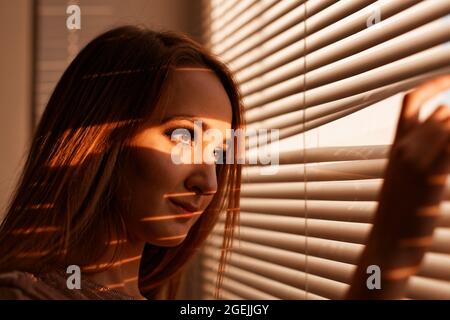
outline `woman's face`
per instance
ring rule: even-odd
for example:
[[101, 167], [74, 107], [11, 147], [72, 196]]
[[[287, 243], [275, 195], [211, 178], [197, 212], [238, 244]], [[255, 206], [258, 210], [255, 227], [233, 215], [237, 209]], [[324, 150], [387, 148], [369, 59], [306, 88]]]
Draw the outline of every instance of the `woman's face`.
[[[204, 160], [209, 153], [223, 147], [222, 140], [198, 137], [196, 141], [201, 141], [203, 146], [196, 145], [196, 152], [194, 146], [194, 131], [198, 134], [210, 129], [225, 138], [227, 129], [231, 128], [232, 108], [226, 92], [220, 81], [212, 71], [206, 69], [178, 68], [173, 74], [170, 92], [165, 98], [165, 112], [163, 121], [159, 124], [148, 124], [134, 136], [129, 144], [131, 156], [124, 169], [126, 182], [118, 188], [121, 201], [125, 202], [125, 223], [127, 224], [128, 236], [136, 240], [160, 246], [176, 246], [184, 240], [190, 229], [210, 203], [217, 189], [216, 163]], [[197, 151], [197, 160], [193, 157]], [[183, 134], [188, 131], [191, 136]], [[183, 159], [181, 163], [175, 159]]]

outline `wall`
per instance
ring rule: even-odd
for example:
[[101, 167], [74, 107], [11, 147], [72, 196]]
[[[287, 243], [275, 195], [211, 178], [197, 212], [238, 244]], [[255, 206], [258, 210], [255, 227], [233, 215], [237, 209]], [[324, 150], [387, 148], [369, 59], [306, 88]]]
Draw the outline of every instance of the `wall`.
[[27, 0], [12, 1], [8, 0], [0, 0], [0, 39], [2, 48], [0, 52], [0, 177], [0, 218], [1, 218], [9, 196], [16, 180], [28, 144], [30, 120], [31, 80], [31, 45], [32, 15], [32, 3]]

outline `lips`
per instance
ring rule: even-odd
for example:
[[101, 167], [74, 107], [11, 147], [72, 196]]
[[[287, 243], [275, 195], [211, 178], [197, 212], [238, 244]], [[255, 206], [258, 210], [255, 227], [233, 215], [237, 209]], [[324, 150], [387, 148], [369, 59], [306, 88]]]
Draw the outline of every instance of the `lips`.
[[178, 201], [173, 199], [168, 200], [173, 204], [182, 209], [186, 212], [186, 211], [191, 213], [200, 211], [200, 208], [190, 203]]

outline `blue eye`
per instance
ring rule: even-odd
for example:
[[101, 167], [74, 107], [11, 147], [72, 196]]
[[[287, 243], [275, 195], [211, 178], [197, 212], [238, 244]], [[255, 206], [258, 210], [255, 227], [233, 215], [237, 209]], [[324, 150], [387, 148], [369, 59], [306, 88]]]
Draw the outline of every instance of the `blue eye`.
[[194, 132], [192, 129], [188, 128], [172, 128], [174, 129], [169, 129], [164, 132], [172, 141], [176, 142], [180, 142], [184, 144], [190, 145], [192, 142], [194, 138]]

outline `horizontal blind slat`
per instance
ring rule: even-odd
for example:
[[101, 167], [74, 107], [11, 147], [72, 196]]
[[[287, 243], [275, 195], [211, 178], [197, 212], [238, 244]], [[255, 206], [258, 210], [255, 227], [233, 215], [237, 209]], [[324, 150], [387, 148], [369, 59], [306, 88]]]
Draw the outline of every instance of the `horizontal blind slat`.
[[425, 278], [417, 276], [414, 276], [409, 279], [407, 286], [407, 298], [416, 299], [446, 299], [450, 299], [450, 282], [443, 281], [432, 279]]
[[[256, 289], [250, 286], [244, 284], [238, 281], [225, 277], [224, 278], [222, 283], [222, 287], [229, 291], [233, 294], [237, 294], [245, 299], [266, 300], [277, 300], [280, 299], [274, 296]], [[202, 263], [203, 266], [205, 266], [204, 277], [211, 283], [215, 284], [216, 279], [217, 275], [216, 269], [211, 261], [207, 261], [206, 263]]]
[[[238, 232], [238, 237], [242, 237], [242, 230], [244, 230], [244, 236], [243, 240], [251, 241], [249, 238], [253, 239], [259, 243], [271, 245], [275, 247], [280, 247], [277, 245], [264, 242], [260, 237], [269, 237], [275, 243], [286, 246], [280, 248], [288, 248], [293, 251], [298, 251], [304, 253], [306, 249], [309, 254], [324, 258], [331, 259], [327, 256], [323, 256], [320, 254], [330, 254], [326, 249], [323, 253], [319, 248], [325, 243], [336, 245], [341, 248], [344, 255], [344, 260], [340, 260], [341, 254], [338, 255], [338, 261], [354, 264], [359, 248], [351, 245], [362, 245], [364, 241], [363, 237], [367, 237], [367, 230], [365, 236], [363, 231], [356, 228], [351, 229], [353, 234], [345, 237], [351, 237], [356, 242], [341, 241], [334, 239], [325, 239], [326, 237], [333, 238], [336, 236], [339, 237], [340, 230], [334, 230], [330, 224], [325, 220], [314, 220], [316, 231], [323, 227], [324, 233], [318, 237], [311, 236], [305, 237], [302, 235], [262, 229], [243, 225]], [[433, 236], [432, 243], [429, 249], [430, 252], [439, 253], [450, 254], [450, 228], [445, 228], [437, 227], [434, 232]], [[296, 240], [298, 241], [302, 240], [308, 243], [307, 248], [304, 243], [291, 243]], [[275, 242], [273, 237], [280, 237], [279, 242]], [[218, 228], [223, 227], [223, 223], [219, 223]], [[221, 230], [214, 230], [214, 232], [220, 234]], [[350, 227], [352, 223], [347, 223], [346, 226]], [[312, 242], [317, 247], [311, 247]], [[340, 222], [341, 226], [345, 222]]]
[[[427, 29], [425, 25], [450, 13], [450, 3], [446, 1], [424, 1], [403, 11], [394, 16], [382, 20], [373, 27], [367, 28], [344, 39], [335, 42], [314, 52], [309, 51], [307, 65], [308, 71], [310, 71], [339, 60], [360, 54], [366, 50], [374, 51], [379, 46], [384, 47], [389, 46], [393, 46], [392, 51], [396, 46], [402, 46], [396, 41], [404, 39], [408, 41], [410, 37], [408, 34], [413, 35], [415, 34], [420, 35], [422, 30]], [[427, 38], [417, 37], [414, 42], [419, 41], [427, 42]], [[394, 56], [395, 52], [389, 51], [390, 54]], [[308, 49], [312, 43], [308, 41]], [[406, 53], [408, 48], [402, 48]], [[419, 51], [420, 44], [416, 51]], [[445, 20], [440, 22], [445, 24]]]
[[280, 151], [279, 164], [311, 163], [338, 161], [363, 160], [378, 159], [383, 159], [387, 158], [390, 147], [390, 145], [373, 145], [369, 146], [338, 146], [328, 147], [310, 148], [296, 150]]
[[240, 212], [240, 225], [255, 228], [293, 234], [309, 236], [346, 242], [364, 244], [371, 229], [371, 224], [351, 222], [322, 220], [318, 219], [282, 216], [273, 216], [265, 214], [244, 212]]
[[[382, 184], [382, 179], [367, 179], [365, 180], [320, 181], [304, 182], [287, 182], [265, 183], [247, 183], [242, 185], [241, 194], [244, 197], [265, 198], [296, 199], [302, 199], [306, 198], [305, 192], [307, 192], [307, 198], [315, 200], [334, 200], [373, 201], [377, 200], [378, 193]], [[450, 200], [450, 181], [448, 181], [444, 191], [442, 200]]]
[[[381, 98], [377, 94], [387, 97], [402, 91], [411, 89], [426, 80], [441, 75], [448, 74], [450, 71], [450, 67], [439, 69], [390, 85], [346, 98], [338, 100], [337, 102], [332, 102], [329, 104], [334, 104], [333, 108], [337, 106], [337, 112], [331, 109], [319, 110], [317, 114], [315, 111], [308, 114], [308, 108], [306, 111], [308, 121], [297, 124], [289, 127], [281, 128], [278, 133], [279, 139], [283, 139], [294, 135], [299, 134], [318, 127], [339, 119], [356, 112], [369, 106], [376, 102], [380, 102]], [[347, 107], [340, 102], [347, 100], [351, 100], [354, 98], [369, 101], [353, 106]], [[254, 148], [258, 145], [258, 140], [249, 135], [246, 147], [250, 149]], [[260, 108], [252, 109], [250, 111], [256, 110], [255, 111], [259, 112], [260, 116], [264, 116], [265, 106], [261, 112]], [[299, 99], [297, 105], [297, 106], [304, 105]], [[274, 111], [271, 105], [271, 110], [268, 112], [280, 112], [280, 110]], [[322, 104], [317, 107], [324, 107], [327, 103]], [[290, 121], [294, 121], [295, 117], [294, 115]], [[291, 105], [289, 109], [293, 109]], [[330, 114], [326, 112], [334, 112]], [[312, 118], [314, 120], [308, 120]]]
[[[356, 264], [364, 246], [360, 244], [343, 242], [332, 240], [311, 237], [307, 237], [300, 235], [286, 234], [285, 233], [242, 226], [236, 236], [236, 243], [241, 239], [247, 241], [282, 249], [297, 252], [340, 262], [352, 264]], [[224, 224], [217, 224], [218, 229], [212, 231], [213, 233], [220, 236], [222, 233], [219, 228], [223, 228]]]
[[[303, 290], [284, 284], [278, 282], [250, 272], [238, 268], [228, 264], [226, 271], [226, 278], [239, 282], [268, 294], [269, 293], [279, 299], [303, 299], [308, 298], [317, 299], [321, 299], [322, 297], [309, 293], [307, 293]], [[216, 260], [206, 256], [201, 263], [207, 268], [214, 269], [216, 264]]]
[[[355, 14], [353, 19], [346, 19], [333, 24], [327, 28], [306, 38], [309, 52], [315, 50], [346, 37], [356, 32], [367, 28], [367, 20], [373, 13], [373, 9], [369, 10], [365, 10], [365, 14]], [[266, 62], [265, 58], [272, 61], [277, 60], [270, 55], [276, 55], [278, 50], [287, 50], [282, 46], [276, 46], [281, 42], [280, 37], [276, 37], [264, 45], [243, 55], [237, 59], [229, 63], [231, 68], [237, 73], [237, 79], [244, 80], [249, 78], [248, 73], [255, 73], [254, 67], [259, 61]], [[379, 7], [381, 16], [387, 18], [403, 10], [408, 8], [412, 5], [419, 2], [421, 0], [406, 0], [402, 1], [388, 1]], [[304, 45], [298, 40], [296, 43], [288, 45], [293, 49], [298, 52], [298, 56], [304, 55]], [[295, 34], [290, 35], [300, 41], [302, 37], [304, 29], [300, 27]], [[286, 33], [283, 37], [287, 37]], [[260, 74], [265, 71], [260, 71]]]
[[[243, 197], [241, 200], [241, 210], [249, 212], [264, 213], [273, 216], [286, 216], [305, 217], [307, 211], [307, 218], [316, 219], [353, 222], [366, 223], [371, 223], [377, 207], [377, 201], [341, 201], [319, 200], [308, 200], [265, 198], [249, 198]], [[450, 228], [450, 202], [445, 201], [440, 204], [440, 217], [437, 226], [443, 228]]]
[[[339, 55], [326, 50], [308, 55], [306, 62], [309, 70], [316, 69], [308, 72], [307, 77], [306, 89], [315, 88], [336, 81], [347, 78], [396, 61], [446, 42], [450, 40], [448, 29], [450, 29], [450, 22], [438, 20], [403, 34], [395, 38], [352, 55], [347, 55], [345, 52]], [[331, 57], [328, 61], [321, 53], [325, 53]], [[352, 46], [355, 45], [356, 39], [351, 39]], [[338, 50], [342, 51], [342, 46], [337, 46]], [[361, 36], [361, 39], [367, 39]], [[414, 42], [414, 46], [410, 45]]]
[[[205, 281], [203, 281], [202, 285], [202, 289], [205, 294], [206, 292], [206, 296], [202, 297], [202, 300], [212, 300], [214, 297], [215, 290], [215, 286], [205, 277]], [[221, 288], [220, 293], [220, 297], [225, 300], [243, 300], [245, 299], [241, 297], [224, 289], [225, 288]], [[249, 296], [252, 297], [254, 296]]]
[[326, 27], [306, 38], [306, 42], [308, 43], [308, 52], [310, 53], [360, 32], [366, 30], [368, 21], [374, 14], [377, 10], [379, 13], [381, 18], [385, 20], [399, 14], [409, 9], [423, 0], [415, 0], [393, 1], [387, 0], [389, 1], [378, 1], [372, 5], [368, 6], [363, 10], [351, 15], [344, 19]]
[[419, 276], [431, 278], [448, 281], [450, 282], [450, 256], [446, 254], [433, 253], [429, 252], [425, 254], [425, 255], [422, 261], [420, 268], [417, 273]]
[[[249, 61], [256, 61], [281, 49], [286, 46], [291, 44], [301, 39], [304, 35], [305, 28], [294, 25], [285, 30], [282, 29], [286, 25], [290, 25], [291, 22], [287, 22], [279, 25], [279, 21], [275, 21], [275, 22], [267, 26], [250, 37], [233, 47], [233, 51], [222, 54], [224, 61], [228, 63], [230, 67], [234, 72], [238, 72], [244, 65], [249, 63]], [[336, 0], [323, 0], [319, 1], [310, 2], [306, 13], [308, 17], [312, 16], [327, 7], [336, 2]], [[303, 13], [304, 4], [299, 7], [300, 8], [299, 15], [296, 19], [304, 20], [305, 17]]]
[[[371, 102], [367, 102], [365, 103], [338, 111], [331, 114], [328, 114], [322, 117], [305, 122], [304, 124], [296, 125], [280, 129], [279, 134], [279, 139], [287, 138], [313, 129], [332, 122], [342, 118], [348, 115], [350, 115], [367, 107], [373, 104]], [[253, 144], [249, 147], [254, 147], [257, 146]]]
[[242, 185], [241, 190], [241, 196], [246, 197], [264, 198], [268, 197], [284, 199], [302, 199], [306, 198], [316, 200], [332, 200], [375, 201], [382, 183], [382, 179], [369, 179], [365, 180], [355, 180], [326, 182], [322, 181], [306, 182], [288, 182], [266, 183], [247, 183]]
[[211, 21], [211, 31], [214, 33], [221, 28], [222, 28], [234, 18], [259, 1], [257, 0], [230, 0], [234, 3], [230, 7], [221, 13], [214, 17], [214, 11], [212, 12], [213, 18]]
[[284, 47], [263, 59], [257, 61], [253, 61], [251, 65], [250, 65], [238, 72], [235, 72], [235, 78], [239, 85], [244, 83], [262, 75], [269, 71], [285, 64], [297, 58], [301, 57], [302, 50], [305, 45], [301, 42], [296, 42]]
[[448, 254], [450, 254], [450, 229], [448, 228], [436, 228], [433, 235], [433, 241], [432, 246], [430, 250], [432, 252]]
[[[281, 127], [301, 122], [303, 121], [303, 116], [300, 111], [292, 115], [292, 111], [299, 111], [306, 108], [305, 121], [309, 121], [360, 105], [369, 105], [380, 101], [398, 93], [409, 90], [424, 81], [450, 72], [450, 66], [431, 71], [391, 84], [383, 86], [364, 92], [332, 101], [314, 105], [304, 104], [303, 98], [303, 94], [299, 93], [291, 95], [255, 108], [247, 110], [245, 116], [249, 128], [255, 128], [260, 124], [262, 129], [269, 127], [275, 123], [274, 128]], [[284, 118], [281, 122], [273, 117], [281, 115], [282, 118], [284, 113]], [[290, 120], [286, 120], [290, 116]]]
[[[399, 81], [405, 80], [412, 77], [434, 70], [450, 66], [450, 47], [446, 46], [438, 46], [427, 50], [403, 59], [352, 77], [313, 89], [306, 92], [306, 101], [307, 105], [315, 105], [346, 97], [367, 91]], [[410, 67], [414, 64], [414, 68]]]
[[[248, 109], [264, 103], [268, 99], [274, 99], [287, 93], [307, 89], [311, 89], [353, 76], [404, 58], [450, 40], [448, 29], [450, 29], [450, 21], [435, 21], [388, 41], [348, 57], [345, 53], [338, 55], [333, 55], [334, 51], [341, 51], [348, 46], [337, 46], [333, 52], [332, 49], [308, 55], [306, 62], [301, 58], [257, 78], [247, 84], [242, 85], [242, 90], [245, 95], [244, 103]], [[310, 70], [306, 75], [306, 87], [301, 86], [303, 77], [301, 73], [304, 69], [305, 62]], [[326, 57], [322, 57], [324, 53], [334, 58], [327, 64]], [[299, 85], [290, 85], [291, 82]], [[348, 58], [340, 60], [343, 56]], [[411, 46], [412, 41], [415, 45]], [[261, 90], [266, 96], [262, 95]]]
[[[405, 58], [354, 76], [312, 89], [305, 92], [305, 103], [304, 108], [344, 98], [368, 91], [429, 72], [438, 69], [450, 66], [450, 48], [447, 46], [437, 46]], [[251, 98], [244, 99], [246, 108], [254, 108], [278, 99], [284, 95], [293, 94], [296, 92], [300, 92], [303, 81], [302, 76], [298, 76], [261, 92]], [[308, 75], [306, 75], [306, 83], [308, 83]], [[416, 68], [410, 68], [412, 64]]]
[[243, 183], [269, 182], [284, 182], [303, 181], [305, 180], [309, 182], [314, 181], [325, 181], [344, 180], [382, 178], [388, 160], [384, 159], [372, 159], [374, 160], [353, 161], [332, 163], [311, 164], [305, 165], [301, 164], [281, 165], [277, 167], [275, 173], [271, 175], [261, 175], [261, 168], [255, 166], [245, 167], [242, 173], [242, 179]]
[[[302, 290], [306, 290], [311, 293], [330, 299], [337, 299], [341, 298], [348, 288], [348, 285], [343, 283], [309, 274], [303, 272], [253, 258], [237, 253], [233, 253], [228, 262], [237, 269], [257, 274], [278, 283], [284, 284]], [[217, 259], [217, 250], [213, 247], [205, 247], [205, 255], [213, 259]]]
[[[278, 264], [289, 268], [314, 274], [321, 277], [345, 283], [349, 283], [352, 275], [356, 267], [354, 265], [312, 256], [307, 256], [303, 254], [290, 251], [257, 244], [245, 241], [239, 241], [233, 246], [232, 251], [251, 257]], [[216, 248], [219, 251], [222, 243], [222, 238], [214, 235], [209, 239], [208, 243]]]
[[286, 13], [298, 6], [300, 6], [300, 1], [287, 1], [265, 0], [259, 2], [244, 13], [237, 19], [227, 26], [214, 34], [213, 41], [214, 46], [213, 47], [215, 53], [220, 55], [237, 43], [257, 32], [269, 24], [281, 17]]
[[212, 0], [211, 6], [210, 8], [211, 12], [210, 13], [212, 20], [214, 20], [221, 16], [239, 1], [240, 0], [232, 0], [222, 1]]
[[[298, 253], [245, 241], [239, 241], [233, 246], [232, 251], [244, 255], [274, 263], [296, 270], [308, 272], [323, 277], [333, 280], [349, 284], [352, 278], [352, 275], [356, 268], [353, 264], [344, 263], [306, 255]], [[443, 280], [450, 281], [450, 256], [443, 254], [428, 252], [425, 255], [417, 274], [419, 276], [433, 278]], [[222, 238], [218, 236], [213, 235], [208, 243], [220, 250], [222, 243]]]
[[[307, 212], [307, 218], [341, 221], [368, 223], [372, 221], [377, 204], [377, 201], [341, 201], [319, 200], [299, 200], [295, 199], [253, 198], [242, 197], [240, 203], [241, 211], [265, 213], [274, 216], [281, 215], [301, 217], [305, 217]], [[450, 209], [447, 214], [450, 216]]]
[[[260, 76], [244, 83], [239, 75], [237, 78], [241, 85], [241, 90], [244, 95], [254, 92], [289, 76], [299, 74], [304, 71], [303, 68], [301, 58], [300, 58], [276, 69], [273, 66], [271, 70], [269, 58], [257, 63], [257, 66], [263, 66], [254, 72]], [[320, 29], [324, 26], [328, 25], [362, 8], [368, 4], [372, 3], [377, 0], [362, 0], [360, 1], [340, 1], [330, 6], [308, 20], [308, 26], [307, 30], [308, 34], [312, 33]], [[276, 52], [278, 62], [275, 62], [275, 66], [279, 66], [280, 62], [279, 59], [283, 59], [283, 52]], [[243, 29], [238, 31], [239, 38], [244, 37], [246, 33]], [[283, 4], [293, 4], [290, 2], [280, 2]], [[272, 62], [274, 62], [273, 55], [272, 56]], [[300, 57], [300, 51], [297, 56]], [[257, 30], [256, 26], [254, 29]]]
[[[292, 8], [292, 9], [262, 28], [255, 28], [258, 30], [241, 41], [230, 46], [229, 49], [222, 52], [215, 52], [221, 55], [222, 59], [229, 62], [256, 48], [265, 42], [289, 30], [291, 34], [295, 33], [295, 29], [297, 29], [297, 23], [305, 19], [305, 14], [304, 5]], [[261, 23], [263, 26], [266, 21], [257, 19], [259, 20], [255, 20], [255, 24]], [[333, 2], [336, 0], [326, 0], [322, 3]], [[315, 2], [318, 6], [321, 2]]]

